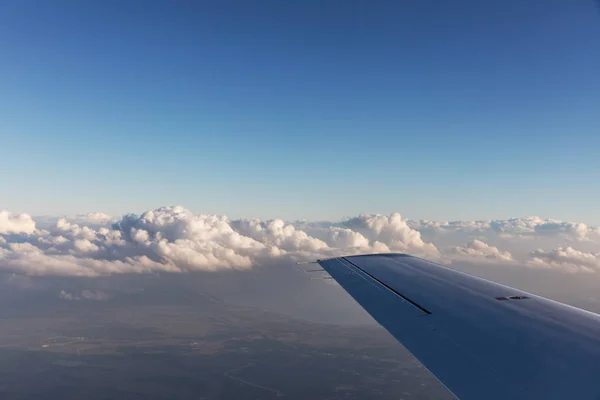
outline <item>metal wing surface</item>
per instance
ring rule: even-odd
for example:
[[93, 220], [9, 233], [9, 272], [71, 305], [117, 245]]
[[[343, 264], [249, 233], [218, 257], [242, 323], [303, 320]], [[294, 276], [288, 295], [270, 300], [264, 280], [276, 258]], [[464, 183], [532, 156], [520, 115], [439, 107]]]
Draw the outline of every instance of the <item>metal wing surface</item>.
[[365, 310], [403, 345], [460, 400], [554, 399], [600, 400], [600, 319], [599, 315], [470, 275], [418, 258], [403, 254], [382, 254], [334, 258], [317, 261]]

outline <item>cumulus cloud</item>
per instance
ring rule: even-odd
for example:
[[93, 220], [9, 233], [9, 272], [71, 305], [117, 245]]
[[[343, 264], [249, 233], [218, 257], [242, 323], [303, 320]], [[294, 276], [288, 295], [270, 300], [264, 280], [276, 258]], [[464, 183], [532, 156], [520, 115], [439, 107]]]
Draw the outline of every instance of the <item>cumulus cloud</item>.
[[598, 228], [594, 227], [588, 227], [587, 224], [559, 221], [548, 220], [540, 224], [539, 224], [534, 227], [535, 233], [539, 235], [548, 235], [562, 234], [579, 241], [591, 239], [592, 236], [596, 236], [598, 233]]
[[[551, 265], [550, 257], [541, 252], [531, 253], [534, 248], [518, 249], [509, 246], [518, 237], [553, 238], [581, 245], [590, 245], [598, 229], [584, 224], [529, 217], [503, 220], [438, 222], [434, 221], [408, 221], [399, 214], [364, 214], [337, 222], [287, 222], [281, 219], [262, 220], [254, 218], [232, 220], [225, 216], [193, 213], [179, 205], [113, 218], [100, 212], [70, 217], [46, 218], [37, 221], [25, 214], [0, 213], [0, 271], [22, 275], [50, 275], [91, 276], [169, 272], [210, 271], [226, 269], [246, 269], [270, 263], [289, 265], [294, 261], [363, 253], [401, 252], [438, 260], [503, 261], [532, 266]], [[84, 300], [94, 295], [87, 293], [70, 294]], [[454, 237], [453, 241], [443, 244], [441, 238]], [[548, 243], [537, 241], [537, 248]], [[555, 260], [553, 265], [566, 262]]]
[[563, 270], [567, 272], [581, 272], [594, 273], [600, 270], [600, 252], [594, 253], [583, 252], [569, 247], [565, 248], [562, 247], [547, 251], [540, 249], [536, 250], [531, 253], [532, 258], [529, 262], [529, 266], [545, 268], [554, 268]]
[[0, 234], [22, 233], [27, 234], [32, 234], [35, 230], [35, 222], [29, 215], [25, 214], [14, 214], [8, 211], [0, 211]]
[[411, 229], [399, 215], [364, 215], [351, 219], [340, 225], [321, 226], [318, 235], [312, 235], [292, 224], [279, 219], [268, 220], [250, 219], [231, 220], [225, 216], [194, 214], [180, 205], [148, 211], [140, 215], [128, 214], [106, 226], [95, 224], [110, 218], [103, 214], [91, 214], [77, 218], [59, 218], [39, 229], [28, 215], [10, 216], [11, 221], [29, 222], [28, 229], [12, 227], [10, 232], [19, 231], [28, 235], [0, 235], [0, 268], [30, 275], [59, 275], [92, 276], [126, 273], [206, 271], [224, 269], [244, 269], [268, 262], [279, 261], [287, 264], [295, 260], [361, 253], [399, 251], [433, 255], [439, 252], [433, 244], [424, 242], [417, 231]]
[[297, 251], [301, 250], [310, 251], [318, 251], [329, 247], [325, 242], [316, 238], [310, 236], [302, 230], [298, 230], [291, 224], [286, 224], [283, 220], [279, 219], [264, 222], [257, 219], [244, 219], [231, 222], [232, 227], [238, 232], [243, 235], [259, 242], [267, 246], [275, 247], [285, 251]]
[[455, 247], [451, 250], [453, 254], [467, 257], [484, 258], [489, 260], [500, 261], [512, 261], [513, 259], [511, 254], [507, 251], [500, 251], [497, 247], [491, 246], [480, 240], [475, 239], [463, 247]]
[[373, 245], [378, 247], [382, 250], [407, 252], [412, 251], [433, 255], [438, 253], [437, 248], [431, 243], [427, 243], [423, 241], [419, 232], [408, 225], [407, 221], [402, 218], [400, 214], [393, 213], [388, 216], [377, 214], [367, 214], [352, 218], [344, 222], [343, 225], [367, 238]]

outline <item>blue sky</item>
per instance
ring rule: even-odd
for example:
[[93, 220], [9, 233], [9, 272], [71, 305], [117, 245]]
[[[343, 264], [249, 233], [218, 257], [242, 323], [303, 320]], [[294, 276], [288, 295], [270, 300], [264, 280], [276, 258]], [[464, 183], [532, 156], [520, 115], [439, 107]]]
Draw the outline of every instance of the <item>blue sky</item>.
[[501, 218], [528, 214], [600, 224], [597, 200], [600, 195], [600, 112], [600, 12], [593, 1], [511, 0], [502, 2], [382, 1], [180, 1], [14, 1], [0, 3], [0, 188], [0, 208], [38, 215], [102, 211], [114, 214], [179, 203], [196, 212], [265, 217], [335, 219], [364, 212], [399, 212], [410, 218], [447, 219]]

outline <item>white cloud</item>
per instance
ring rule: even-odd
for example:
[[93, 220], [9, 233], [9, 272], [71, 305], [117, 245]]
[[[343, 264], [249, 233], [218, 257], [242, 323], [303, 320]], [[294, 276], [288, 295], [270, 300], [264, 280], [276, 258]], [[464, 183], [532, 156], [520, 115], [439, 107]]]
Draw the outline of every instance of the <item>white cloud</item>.
[[328, 229], [326, 241], [330, 246], [344, 249], [345, 248], [364, 248], [366, 249], [370, 247], [370, 244], [368, 239], [360, 233], [346, 228], [332, 227]]
[[545, 268], [554, 268], [563, 270], [567, 272], [581, 272], [594, 273], [600, 270], [600, 252], [594, 253], [583, 252], [569, 247], [565, 248], [561, 247], [548, 251], [540, 249], [536, 250], [531, 253], [532, 258], [529, 262], [529, 266]]
[[390, 251], [413, 252], [422, 253], [432, 255], [438, 255], [438, 250], [434, 245], [423, 241], [419, 232], [409, 226], [399, 213], [393, 213], [388, 216], [377, 214], [364, 214], [343, 222], [343, 225], [351, 230], [359, 233], [370, 241], [374, 245], [378, 244], [380, 246], [385, 245]]
[[75, 224], [98, 227], [101, 226], [107, 226], [119, 219], [101, 212], [93, 212], [85, 214], [70, 215], [64, 216], [34, 216], [33, 219], [38, 225], [45, 228], [48, 226], [56, 224], [59, 219], [63, 219], [67, 221]]
[[572, 222], [549, 219], [545, 219], [535, 216], [515, 218], [500, 220], [456, 221], [447, 221], [443, 222], [422, 220], [418, 221], [408, 221], [409, 226], [419, 231], [440, 234], [444, 234], [459, 232], [473, 234], [494, 234], [503, 238], [518, 237], [543, 236], [560, 236], [563, 238], [575, 241], [594, 240], [600, 239], [600, 228], [596, 227], [590, 227], [583, 223]]
[[[31, 275], [60, 275], [93, 276], [121, 273], [168, 272], [227, 269], [243, 269], [275, 260], [288, 264], [295, 260], [358, 253], [401, 251], [435, 256], [439, 252], [433, 244], [424, 242], [417, 231], [411, 229], [399, 215], [364, 215], [345, 221], [344, 226], [322, 225], [317, 236], [312, 235], [280, 219], [266, 220], [251, 219], [229, 220], [226, 216], [208, 215], [195, 215], [182, 206], [160, 208], [139, 215], [129, 214], [109, 226], [100, 226], [75, 222], [66, 218], [57, 219], [43, 229], [35, 229], [34, 222], [27, 237], [13, 237], [5, 235], [0, 243], [0, 268]], [[102, 215], [93, 215], [86, 220], [107, 219]]]
[[[294, 261], [360, 253], [401, 252], [439, 260], [500, 261], [523, 265], [554, 267], [561, 265], [565, 270], [597, 268], [589, 265], [589, 257], [574, 262], [540, 250], [531, 254], [535, 247], [558, 248], [565, 252], [595, 255], [593, 247], [598, 228], [583, 224], [530, 217], [503, 220], [438, 222], [434, 221], [407, 221], [398, 214], [364, 214], [335, 223], [299, 221], [291, 224], [280, 219], [263, 220], [255, 219], [231, 220], [225, 216], [202, 214], [196, 215], [179, 205], [148, 211], [140, 215], [128, 214], [116, 220], [105, 214], [95, 213], [72, 217], [46, 218], [40, 226], [26, 214], [16, 215], [6, 211], [0, 213], [0, 270], [25, 275], [50, 275], [93, 276], [132, 273], [207, 271], [225, 269], [243, 269], [274, 262], [287, 266]], [[575, 250], [569, 247], [563, 249], [565, 242], [588, 247]], [[78, 292], [77, 297], [86, 298], [84, 294]], [[539, 239], [523, 241], [522, 238]]]
[[497, 247], [491, 246], [480, 240], [475, 239], [463, 247], [456, 247], [452, 248], [451, 252], [456, 255], [468, 257], [484, 258], [489, 260], [500, 261], [512, 261], [513, 259], [511, 254], [507, 251], [500, 251]]
[[71, 301], [76, 299], [72, 293], [67, 292], [63, 290], [61, 290], [58, 295], [59, 298], [65, 300]]
[[547, 220], [542, 223], [535, 226], [534, 229], [536, 234], [541, 235], [551, 235], [562, 234], [572, 238], [575, 240], [580, 241], [588, 239], [598, 234], [597, 227], [589, 228], [586, 224], [560, 221]]
[[263, 222], [257, 219], [243, 219], [232, 222], [232, 227], [241, 234], [251, 238], [263, 244], [263, 245], [276, 247], [286, 251], [296, 251], [300, 250], [311, 251], [317, 251], [325, 249], [329, 246], [323, 241], [310, 236], [302, 230], [298, 230], [291, 224], [286, 224], [282, 219], [277, 219]]
[[59, 298], [63, 300], [72, 301], [88, 300], [93, 301], [104, 301], [109, 299], [111, 297], [107, 293], [100, 291], [96, 291], [85, 289], [80, 292], [79, 294], [75, 293], [71, 293], [64, 290], [61, 290], [58, 295]]
[[96, 223], [100, 224], [109, 223], [115, 219], [107, 214], [100, 212], [93, 212], [86, 214], [80, 214], [73, 217], [67, 217], [67, 219], [76, 223]]
[[29, 215], [25, 214], [14, 214], [8, 211], [0, 211], [0, 234], [22, 233], [26, 234], [30, 234], [34, 232], [36, 227], [35, 222]]

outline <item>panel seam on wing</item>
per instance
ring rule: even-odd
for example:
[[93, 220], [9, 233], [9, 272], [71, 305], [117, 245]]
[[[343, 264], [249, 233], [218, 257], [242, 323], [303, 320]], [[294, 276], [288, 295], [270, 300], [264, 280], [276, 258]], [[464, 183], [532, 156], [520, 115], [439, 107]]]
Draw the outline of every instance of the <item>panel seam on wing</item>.
[[388, 285], [384, 282], [378, 279], [369, 273], [365, 271], [357, 265], [350, 261], [345, 257], [340, 257], [345, 261], [384, 287], [396, 295], [414, 306], [425, 313], [431, 316], [432, 312], [406, 296], [396, 290], [392, 287]]

